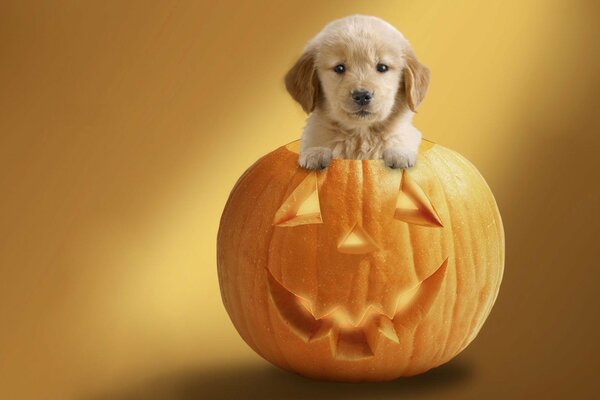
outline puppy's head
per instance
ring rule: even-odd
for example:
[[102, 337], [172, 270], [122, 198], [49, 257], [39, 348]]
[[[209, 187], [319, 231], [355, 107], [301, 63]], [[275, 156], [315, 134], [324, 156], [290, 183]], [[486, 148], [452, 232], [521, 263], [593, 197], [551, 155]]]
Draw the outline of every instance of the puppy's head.
[[376, 17], [357, 15], [333, 21], [308, 42], [302, 54], [285, 77], [286, 88], [294, 99], [300, 103], [305, 112], [309, 113], [318, 108], [324, 110], [329, 117], [346, 126], [368, 125], [385, 121], [390, 115], [407, 107], [414, 112], [425, 96], [429, 80], [429, 70], [417, 60], [408, 42], [401, 33], [388, 23]]

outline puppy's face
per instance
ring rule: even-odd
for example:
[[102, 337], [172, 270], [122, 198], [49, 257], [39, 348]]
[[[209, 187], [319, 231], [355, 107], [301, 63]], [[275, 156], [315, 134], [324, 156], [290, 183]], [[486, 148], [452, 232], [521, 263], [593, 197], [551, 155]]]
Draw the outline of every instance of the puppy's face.
[[357, 15], [337, 20], [329, 24], [314, 38], [310, 41], [302, 55], [285, 77], [286, 86], [292, 97], [299, 102], [308, 114], [318, 107], [332, 119], [348, 127], [360, 125], [368, 125], [386, 120], [392, 113], [401, 109], [403, 104], [414, 111], [425, 95], [429, 77], [429, 70], [418, 62], [408, 43], [399, 31], [381, 19], [374, 17]]
[[341, 40], [337, 37], [323, 43], [320, 49], [316, 67], [324, 98], [330, 117], [346, 125], [368, 124], [385, 120], [390, 114], [394, 106], [402, 76], [402, 71], [406, 64], [401, 51], [399, 44], [388, 43], [376, 34], [356, 36], [350, 40]]

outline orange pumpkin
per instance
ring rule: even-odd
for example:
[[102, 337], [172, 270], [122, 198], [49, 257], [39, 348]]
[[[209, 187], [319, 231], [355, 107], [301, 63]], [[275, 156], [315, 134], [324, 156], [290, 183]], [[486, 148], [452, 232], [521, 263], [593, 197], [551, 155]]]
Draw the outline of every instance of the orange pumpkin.
[[416, 167], [406, 170], [391, 170], [380, 160], [334, 160], [326, 170], [310, 171], [297, 167], [299, 142], [294, 142], [267, 154], [247, 170], [233, 188], [222, 215], [217, 244], [219, 281], [224, 305], [240, 335], [261, 356], [280, 367], [311, 377], [344, 381], [387, 380], [420, 373], [449, 361], [474, 339], [490, 311], [498, 293], [504, 265], [504, 235], [500, 215], [491, 192], [476, 168], [456, 152], [423, 140]]

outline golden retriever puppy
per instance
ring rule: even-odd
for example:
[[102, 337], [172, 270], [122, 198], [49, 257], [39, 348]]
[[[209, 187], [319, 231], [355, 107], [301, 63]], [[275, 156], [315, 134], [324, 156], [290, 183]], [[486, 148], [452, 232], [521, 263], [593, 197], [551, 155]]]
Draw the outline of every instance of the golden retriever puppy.
[[284, 78], [287, 90], [309, 115], [302, 135], [299, 162], [300, 166], [309, 169], [321, 169], [327, 167], [332, 159], [383, 159], [386, 165], [392, 168], [407, 168], [415, 165], [421, 134], [412, 124], [414, 112], [425, 96], [429, 80], [429, 70], [418, 61], [408, 42], [398, 30], [383, 20], [372, 16], [355, 15], [332, 21], [307, 43], [302, 54]]

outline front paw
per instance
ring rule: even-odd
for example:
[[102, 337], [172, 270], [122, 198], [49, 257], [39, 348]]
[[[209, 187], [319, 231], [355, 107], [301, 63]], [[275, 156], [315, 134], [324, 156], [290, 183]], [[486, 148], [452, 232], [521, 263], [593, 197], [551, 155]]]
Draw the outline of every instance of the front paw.
[[301, 152], [299, 159], [299, 165], [304, 168], [313, 170], [326, 168], [330, 164], [332, 157], [332, 153], [331, 149], [323, 147], [311, 147]]
[[417, 153], [413, 151], [395, 148], [389, 148], [383, 151], [383, 159], [386, 165], [391, 168], [399, 168], [403, 169], [407, 168], [412, 167], [416, 164]]

